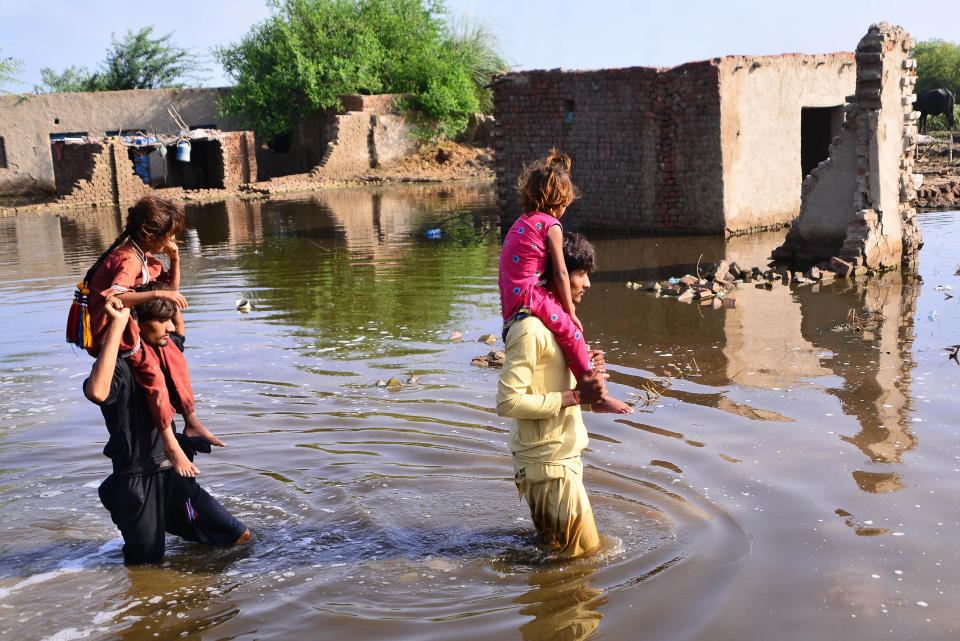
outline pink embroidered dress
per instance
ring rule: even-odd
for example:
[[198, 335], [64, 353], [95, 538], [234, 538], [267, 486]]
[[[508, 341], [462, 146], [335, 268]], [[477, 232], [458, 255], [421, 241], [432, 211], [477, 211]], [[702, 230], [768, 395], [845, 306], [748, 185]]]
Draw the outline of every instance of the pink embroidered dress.
[[512, 322], [520, 315], [532, 314], [541, 320], [555, 336], [566, 356], [568, 365], [577, 380], [591, 369], [590, 361], [583, 336], [564, 308], [545, 287], [544, 276], [550, 259], [547, 244], [547, 232], [553, 225], [561, 226], [556, 218], [541, 212], [530, 212], [520, 216], [507, 233], [500, 256], [499, 285], [504, 325], [504, 335]]

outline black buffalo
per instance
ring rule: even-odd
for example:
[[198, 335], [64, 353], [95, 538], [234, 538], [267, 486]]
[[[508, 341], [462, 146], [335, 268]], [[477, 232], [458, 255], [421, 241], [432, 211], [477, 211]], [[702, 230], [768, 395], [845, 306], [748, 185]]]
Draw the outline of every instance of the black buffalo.
[[914, 109], [920, 112], [919, 125], [920, 134], [926, 131], [926, 123], [928, 115], [945, 114], [950, 131], [954, 130], [954, 115], [955, 95], [949, 90], [941, 88], [932, 90], [924, 91], [918, 93], [914, 105]]

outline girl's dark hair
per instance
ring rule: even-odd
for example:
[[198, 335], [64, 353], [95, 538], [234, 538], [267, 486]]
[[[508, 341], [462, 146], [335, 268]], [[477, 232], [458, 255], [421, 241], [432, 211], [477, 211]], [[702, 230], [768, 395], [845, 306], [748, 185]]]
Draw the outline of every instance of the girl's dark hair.
[[127, 209], [127, 221], [126, 226], [111, 246], [98, 258], [85, 275], [83, 281], [88, 282], [106, 257], [124, 242], [128, 237], [132, 237], [139, 245], [146, 241], [152, 245], [160, 240], [179, 233], [184, 227], [184, 214], [181, 206], [169, 200], [151, 196], [141, 198], [134, 206]]
[[[133, 311], [138, 322], [145, 322], [157, 320], [164, 321], [172, 319], [176, 315], [177, 309], [176, 305], [172, 300], [156, 298], [134, 306]], [[136, 292], [146, 292], [160, 290], [168, 290], [171, 288], [164, 283], [153, 281], [145, 285], [140, 286], [136, 288]]]
[[537, 211], [553, 215], [555, 211], [570, 205], [579, 195], [570, 178], [571, 161], [569, 157], [552, 149], [547, 157], [524, 167], [518, 182], [521, 209], [525, 213]]

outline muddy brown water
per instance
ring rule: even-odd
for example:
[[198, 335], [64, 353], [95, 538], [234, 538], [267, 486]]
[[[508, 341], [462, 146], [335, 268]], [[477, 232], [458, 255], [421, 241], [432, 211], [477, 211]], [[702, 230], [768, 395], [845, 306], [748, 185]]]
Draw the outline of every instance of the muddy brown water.
[[[121, 228], [117, 212], [100, 210], [0, 219], [0, 384], [0, 637], [7, 639], [555, 639], [956, 639], [960, 462], [957, 422], [959, 366], [939, 349], [960, 342], [960, 261], [954, 251], [960, 220], [956, 211], [920, 215], [925, 238], [917, 273], [891, 273], [877, 280], [765, 291], [747, 285], [735, 292], [738, 308], [715, 311], [627, 289], [622, 284], [692, 271], [699, 256], [759, 265], [783, 234], [762, 234], [736, 239], [598, 239], [601, 268], [581, 307], [588, 338], [607, 352], [613, 393], [624, 399], [669, 375], [671, 385], [661, 398], [631, 417], [587, 416], [586, 482], [606, 544], [601, 555], [557, 564], [537, 552], [526, 507], [518, 500], [505, 443], [508, 424], [493, 413], [496, 372], [468, 365], [487, 345], [446, 340], [457, 329], [468, 339], [498, 330], [497, 213], [489, 185], [330, 191], [292, 200], [191, 205], [182, 245], [187, 347], [200, 416], [230, 446], [198, 460], [201, 483], [254, 531], [253, 542], [240, 549], [215, 550], [169, 538], [167, 559], [161, 567], [124, 568], [118, 535], [95, 491], [108, 472], [101, 416], [79, 391], [92, 360], [63, 344], [63, 323], [74, 283]], [[865, 332], [834, 331], [852, 309], [883, 314]], [[378, 388], [377, 379], [418, 379], [397, 389]], [[234, 309], [238, 298], [252, 300], [251, 313]]]

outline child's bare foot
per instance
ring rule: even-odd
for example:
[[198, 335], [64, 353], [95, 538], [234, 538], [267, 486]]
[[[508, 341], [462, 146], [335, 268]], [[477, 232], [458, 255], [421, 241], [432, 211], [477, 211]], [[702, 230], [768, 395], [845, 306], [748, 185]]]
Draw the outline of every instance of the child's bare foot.
[[176, 444], [175, 448], [164, 446], [164, 452], [167, 459], [173, 466], [175, 470], [180, 476], [187, 477], [195, 477], [199, 472], [198, 468], [189, 460], [180, 447]]
[[226, 444], [215, 436], [204, 426], [198, 422], [194, 422], [189, 424], [185, 425], [183, 432], [184, 436], [197, 437], [203, 438], [212, 445], [225, 448]]
[[592, 411], [599, 413], [628, 414], [634, 413], [634, 408], [623, 402], [608, 396], [591, 404]]

